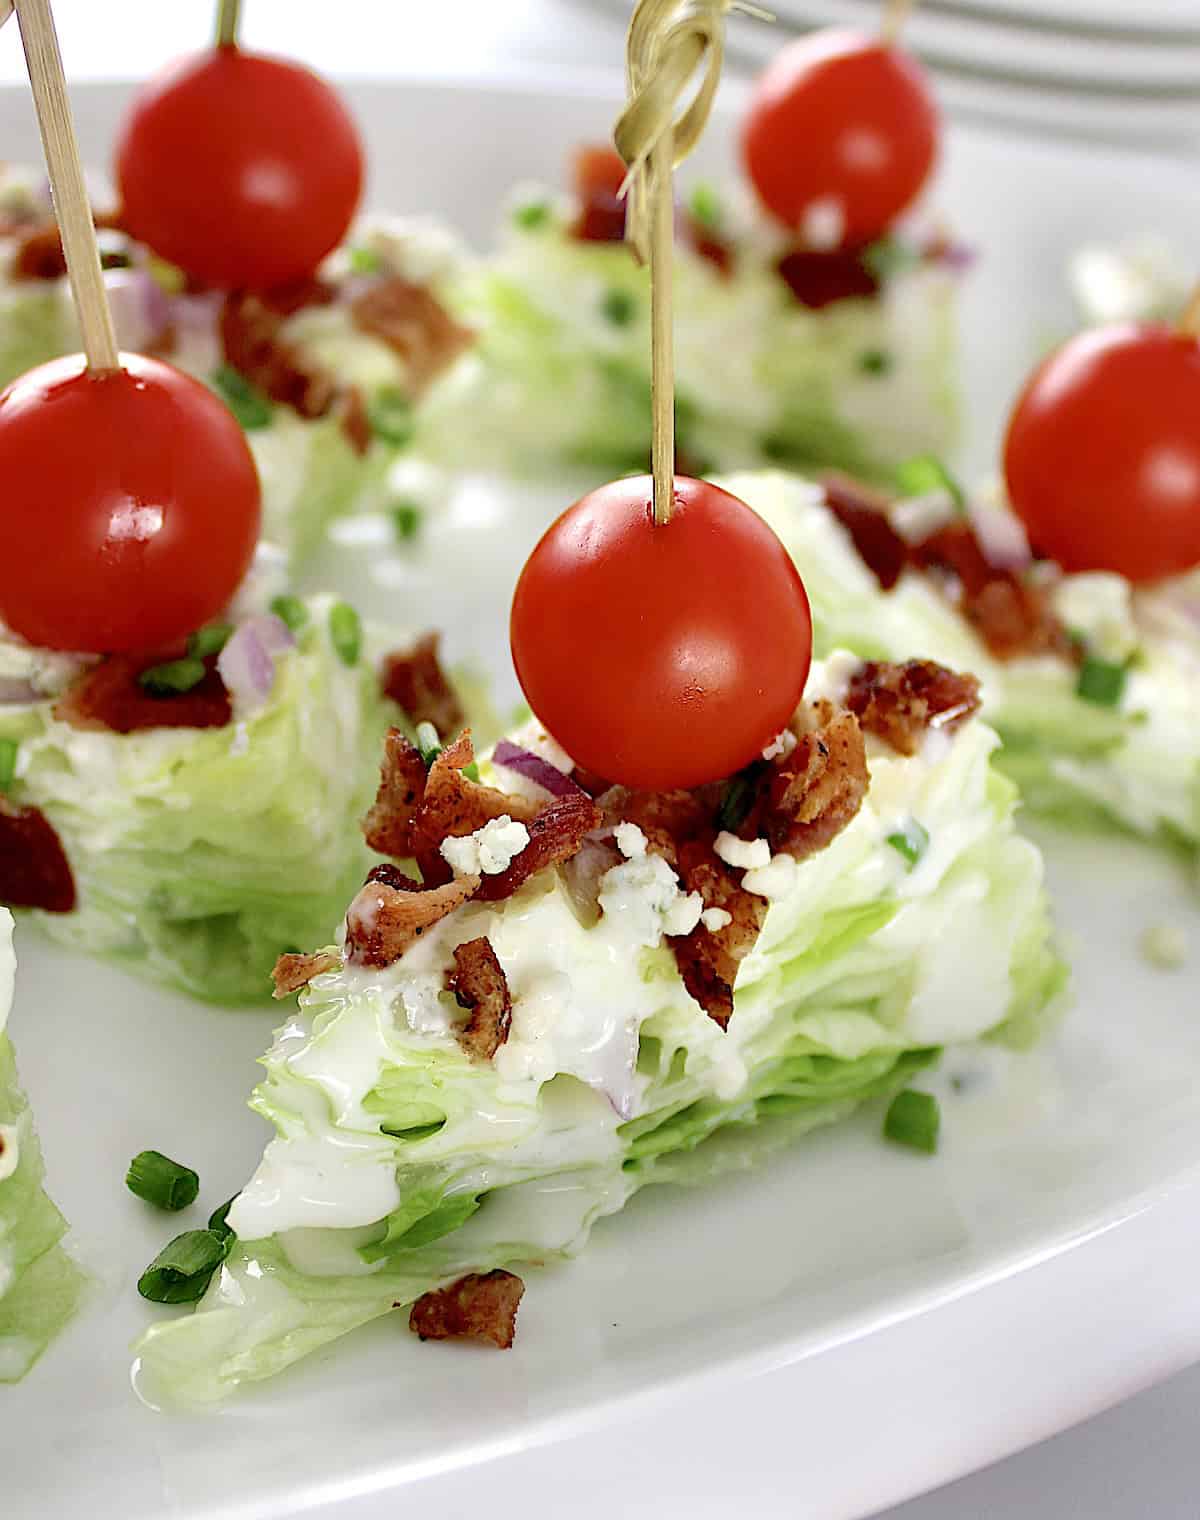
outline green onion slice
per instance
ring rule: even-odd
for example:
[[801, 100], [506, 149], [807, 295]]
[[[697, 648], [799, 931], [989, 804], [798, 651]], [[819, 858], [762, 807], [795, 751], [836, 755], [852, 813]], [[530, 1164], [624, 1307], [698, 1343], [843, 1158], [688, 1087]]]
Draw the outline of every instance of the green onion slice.
[[374, 393], [368, 404], [367, 410], [369, 423], [374, 434], [394, 447], [400, 448], [408, 444], [413, 437], [414, 427], [411, 400], [397, 387], [383, 387]]
[[348, 249], [348, 261], [351, 272], [357, 274], [371, 274], [378, 273], [382, 267], [380, 256], [372, 249], [362, 246], [355, 246]]
[[362, 634], [361, 621], [356, 610], [345, 602], [338, 602], [331, 609], [329, 619], [330, 637], [335, 650], [345, 665], [350, 666], [356, 665], [361, 652]]
[[1117, 707], [1123, 697], [1127, 676], [1127, 667], [1123, 664], [1118, 664], [1089, 655], [1084, 658], [1077, 680], [1076, 693], [1081, 699], [1100, 706]]
[[11, 786], [15, 778], [16, 766], [19, 749], [18, 742], [11, 738], [2, 738], [0, 742], [0, 792], [8, 790]]
[[272, 403], [237, 371], [228, 365], [221, 365], [214, 374], [213, 383], [240, 425], [246, 431], [258, 430], [271, 424], [274, 409]]
[[209, 625], [198, 630], [190, 636], [187, 647], [188, 655], [194, 658], [203, 659], [219, 653], [224, 647], [232, 633], [231, 625], [222, 623]]
[[187, 1231], [170, 1242], [151, 1263], [138, 1280], [138, 1292], [145, 1298], [154, 1302], [172, 1304], [195, 1302], [204, 1294], [214, 1273], [225, 1260], [236, 1237], [230, 1232], [224, 1236], [211, 1229]]
[[420, 507], [415, 503], [407, 500], [398, 503], [390, 510], [396, 538], [402, 542], [414, 539], [419, 531], [423, 514]]
[[543, 226], [550, 219], [550, 206], [545, 200], [532, 200], [514, 207], [512, 214], [513, 224], [525, 230], [534, 230]]
[[140, 1152], [130, 1163], [125, 1178], [126, 1185], [136, 1196], [159, 1208], [174, 1212], [187, 1207], [195, 1201], [199, 1191], [199, 1177], [194, 1171], [153, 1150]]
[[948, 492], [959, 512], [965, 510], [966, 498], [962, 487], [940, 459], [931, 454], [919, 454], [906, 459], [896, 467], [895, 477], [898, 488], [902, 496], [919, 496], [938, 491]]
[[695, 221], [711, 231], [719, 228], [723, 217], [723, 209], [719, 193], [710, 183], [702, 182], [694, 186], [688, 199], [688, 210]]
[[916, 866], [928, 848], [929, 834], [922, 824], [915, 819], [909, 819], [902, 830], [886, 835], [886, 842], [904, 858], [910, 870]]
[[940, 1126], [940, 1107], [934, 1095], [907, 1088], [894, 1098], [887, 1111], [884, 1122], [884, 1134], [889, 1140], [932, 1155], [937, 1149]]
[[269, 607], [270, 612], [281, 619], [293, 634], [297, 633], [306, 625], [309, 615], [307, 607], [300, 598], [289, 594], [280, 594], [272, 600]]
[[423, 721], [417, 725], [415, 732], [415, 740], [427, 769], [442, 751], [443, 746], [435, 726], [431, 722]]
[[190, 656], [151, 667], [142, 672], [138, 678], [139, 682], [152, 696], [167, 697], [187, 692], [199, 685], [206, 675], [206, 667], [200, 658]]
[[636, 310], [635, 298], [629, 291], [615, 287], [605, 292], [601, 302], [601, 311], [605, 318], [615, 326], [628, 326], [633, 320]]

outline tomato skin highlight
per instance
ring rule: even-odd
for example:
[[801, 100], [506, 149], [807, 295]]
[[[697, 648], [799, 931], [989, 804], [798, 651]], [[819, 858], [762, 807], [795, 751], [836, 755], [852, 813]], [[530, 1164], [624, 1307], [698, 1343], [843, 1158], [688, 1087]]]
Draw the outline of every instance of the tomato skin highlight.
[[224, 405], [202, 384], [165, 363], [137, 355], [121, 355], [123, 368], [112, 375], [89, 376], [82, 354], [52, 361], [15, 380], [0, 396], [0, 475], [5, 485], [0, 522], [0, 620], [31, 644], [52, 649], [97, 653], [167, 649], [222, 612], [250, 566], [260, 530], [261, 494], [255, 465], [241, 430]]
[[910, 54], [873, 36], [851, 30], [829, 28], [798, 39], [783, 49], [760, 75], [753, 89], [741, 134], [745, 168], [764, 206], [785, 226], [799, 231], [813, 203], [836, 201], [845, 219], [840, 247], [854, 248], [878, 238], [918, 196], [936, 163], [940, 131], [939, 112], [923, 69]]
[[180, 60], [143, 85], [129, 109], [118, 140], [116, 168], [124, 225], [136, 238], [204, 284], [226, 289], [267, 290], [303, 279], [343, 240], [361, 197], [364, 176], [363, 151], [355, 124], [334, 90], [315, 73], [295, 63], [226, 47]]
[[807, 596], [793, 562], [769, 527], [741, 501], [707, 482], [676, 476], [676, 507], [666, 526], [653, 523], [651, 479], [647, 476], [612, 482], [582, 498], [549, 527], [522, 571], [513, 600], [510, 635], [517, 676], [534, 713], [579, 764], [612, 782], [653, 790], [697, 785], [730, 776], [754, 759], [788, 723], [800, 702], [811, 662], [812, 626]]
[[1121, 324], [1078, 335], [1046, 359], [1030, 378], [1012, 413], [1005, 442], [1004, 467], [1009, 497], [1037, 552], [1055, 560], [1068, 572], [1111, 570], [1139, 583], [1181, 573], [1200, 563], [1200, 342], [1161, 324]]

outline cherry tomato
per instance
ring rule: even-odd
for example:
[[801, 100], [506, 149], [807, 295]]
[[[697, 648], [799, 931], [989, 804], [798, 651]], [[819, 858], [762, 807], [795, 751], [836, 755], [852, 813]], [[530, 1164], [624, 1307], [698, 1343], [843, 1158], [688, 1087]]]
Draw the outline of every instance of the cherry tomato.
[[117, 147], [117, 174], [126, 228], [161, 256], [205, 284], [225, 288], [265, 290], [305, 278], [344, 237], [361, 196], [364, 158], [355, 124], [333, 89], [315, 74], [295, 63], [227, 47], [179, 61], [141, 88], [125, 119]]
[[835, 207], [843, 223], [839, 246], [854, 247], [877, 239], [916, 197], [932, 171], [938, 148], [939, 114], [923, 70], [911, 55], [874, 37], [849, 30], [826, 29], [796, 40], [781, 51], [755, 83], [743, 128], [742, 147], [747, 172], [766, 208], [789, 228], [803, 232], [807, 213], [816, 206]]
[[165, 363], [137, 355], [123, 355], [120, 372], [92, 377], [77, 354], [37, 367], [0, 392], [0, 466], [4, 503], [0, 518], [0, 619], [21, 637], [41, 647], [99, 653], [167, 648], [222, 612], [249, 567], [260, 529], [260, 489], [254, 463], [240, 428], [224, 405], [202, 384]]
[[1010, 501], [1025, 524], [1034, 548], [1071, 571], [1109, 570], [1141, 582], [1179, 573], [1200, 563], [1200, 345], [1196, 338], [1159, 325], [1123, 324], [1083, 333], [1052, 354], [1031, 377], [1011, 416], [1005, 446], [1004, 465]]
[[703, 481], [677, 476], [674, 512], [665, 526], [653, 523], [651, 480], [646, 476], [616, 481], [584, 496], [548, 529], [523, 569], [514, 597], [510, 631], [516, 673], [533, 711], [579, 764], [611, 781], [654, 790], [691, 786], [730, 776], [748, 763], [787, 725], [801, 699], [811, 660], [812, 630], [808, 599], [792, 561], [771, 529], [739, 499]]

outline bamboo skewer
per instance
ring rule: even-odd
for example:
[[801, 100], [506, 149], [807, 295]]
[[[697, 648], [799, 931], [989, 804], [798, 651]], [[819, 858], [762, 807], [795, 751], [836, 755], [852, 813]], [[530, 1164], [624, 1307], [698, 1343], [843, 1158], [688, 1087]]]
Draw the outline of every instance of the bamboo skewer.
[[1192, 294], [1180, 317], [1178, 324], [1178, 331], [1182, 334], [1200, 339], [1200, 285], [1198, 285]]
[[55, 211], [89, 371], [99, 376], [120, 369], [116, 339], [102, 274], [100, 256], [69, 103], [58, 42], [49, 0], [14, 0], [40, 130]]
[[216, 34], [216, 47], [236, 47], [240, 18], [241, 0], [219, 0]]
[[885, 0], [885, 7], [880, 29], [881, 38], [885, 44], [890, 45], [897, 43], [917, 0]]

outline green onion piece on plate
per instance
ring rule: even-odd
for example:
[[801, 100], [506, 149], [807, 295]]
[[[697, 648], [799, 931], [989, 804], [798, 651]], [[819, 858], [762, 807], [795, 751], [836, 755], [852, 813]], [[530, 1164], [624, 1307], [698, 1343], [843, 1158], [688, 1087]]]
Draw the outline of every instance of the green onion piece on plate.
[[188, 692], [201, 683], [206, 675], [206, 668], [202, 660], [193, 656], [187, 657], [150, 667], [138, 675], [139, 684], [153, 696], [168, 697]]
[[1127, 670], [1126, 665], [1110, 662], [1090, 655], [1085, 657], [1077, 679], [1076, 692], [1081, 699], [1100, 706], [1115, 707], [1119, 705], [1125, 689]]
[[232, 633], [231, 625], [222, 623], [209, 625], [198, 630], [189, 637], [187, 649], [188, 655], [194, 658], [202, 659], [219, 653], [224, 647]]
[[355, 609], [345, 602], [338, 602], [331, 609], [329, 619], [329, 631], [332, 644], [340, 659], [348, 666], [356, 665], [361, 652], [362, 633], [360, 618]]
[[130, 1163], [125, 1178], [126, 1185], [136, 1196], [157, 1207], [172, 1212], [181, 1210], [195, 1201], [199, 1191], [199, 1177], [194, 1171], [153, 1150], [140, 1152]]
[[512, 214], [513, 224], [524, 230], [535, 230], [545, 225], [550, 217], [550, 206], [545, 200], [532, 200], [514, 207]]
[[239, 372], [228, 365], [221, 365], [212, 377], [214, 385], [244, 431], [253, 431], [269, 426], [273, 418], [274, 409], [269, 399], [248, 382]]
[[391, 508], [391, 514], [396, 538], [401, 542], [413, 540], [419, 532], [422, 518], [421, 508], [415, 503], [407, 500], [399, 502]]
[[307, 623], [309, 614], [304, 602], [296, 596], [288, 594], [280, 594], [272, 600], [269, 607], [271, 613], [281, 619], [293, 634], [298, 633]]
[[232, 1237], [234, 1234], [227, 1222], [228, 1213], [238, 1195], [234, 1195], [212, 1213], [208, 1221], [207, 1228], [222, 1238]]
[[195, 1302], [204, 1294], [213, 1275], [227, 1257], [235, 1238], [231, 1231], [225, 1237], [210, 1229], [188, 1231], [175, 1238], [163, 1249], [140, 1277], [137, 1285], [140, 1296], [154, 1302], [172, 1304]]
[[940, 1108], [937, 1100], [933, 1095], [906, 1088], [893, 1099], [887, 1111], [884, 1122], [884, 1134], [890, 1140], [928, 1154], [936, 1153], [940, 1126]]

